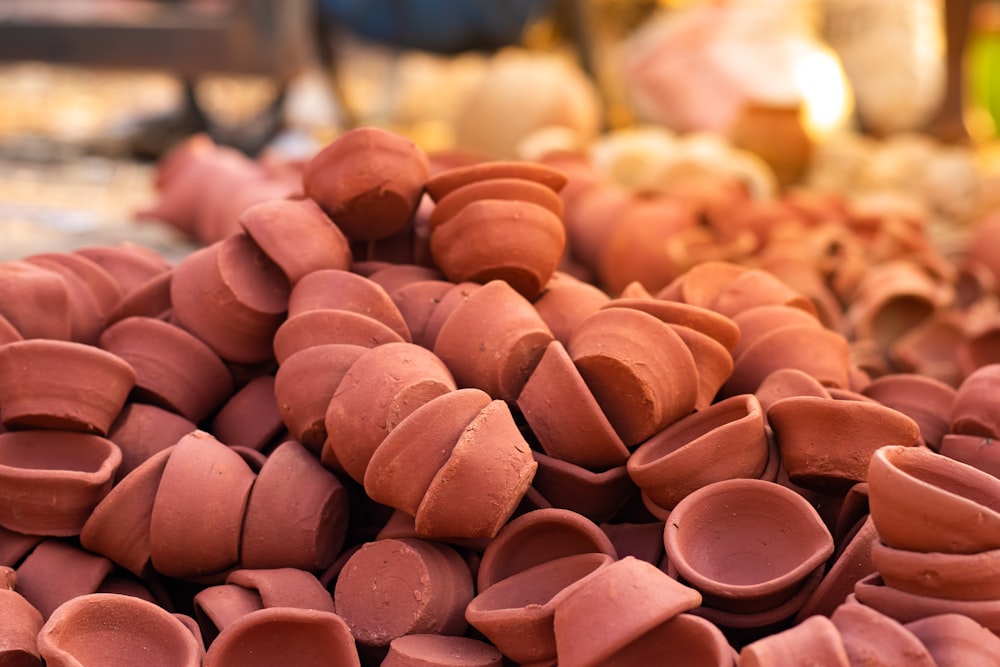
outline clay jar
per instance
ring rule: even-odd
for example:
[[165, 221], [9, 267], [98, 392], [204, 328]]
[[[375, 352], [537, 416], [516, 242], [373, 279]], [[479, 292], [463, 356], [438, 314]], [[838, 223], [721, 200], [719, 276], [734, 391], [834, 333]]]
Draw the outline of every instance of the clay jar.
[[463, 634], [467, 626], [463, 612], [473, 597], [473, 582], [468, 566], [455, 550], [440, 543], [409, 539], [383, 539], [365, 544], [348, 559], [337, 580], [334, 593], [335, 608], [350, 628], [352, 635], [363, 646], [386, 646], [394, 639], [408, 634], [431, 633], [454, 635]]
[[402, 636], [390, 642], [389, 649], [380, 667], [499, 667], [502, 663], [502, 655], [494, 646], [471, 638], [428, 634]]
[[272, 340], [285, 315], [289, 294], [288, 280], [283, 273], [254, 243], [247, 234], [237, 233], [208, 247], [195, 251], [175, 267], [170, 289], [173, 316], [180, 325], [206, 343], [214, 352], [227, 361], [250, 364], [265, 362], [272, 358]]
[[88, 345], [66, 341], [31, 339], [0, 345], [0, 417], [7, 428], [36, 428], [87, 432], [105, 435], [122, 408], [136, 380], [135, 370], [125, 361], [113, 354]]
[[910, 417], [889, 407], [862, 400], [840, 400], [808, 396], [795, 396], [776, 401], [768, 411], [767, 416], [781, 452], [782, 463], [793, 483], [807, 488], [826, 491], [846, 491], [851, 484], [866, 481], [868, 474], [868, 463], [874, 450], [887, 444], [905, 447], [917, 445], [920, 440], [919, 426]]
[[977, 369], [963, 380], [958, 389], [950, 417], [952, 433], [974, 435], [995, 438], [1000, 438], [1000, 420], [997, 413], [994, 398], [1000, 390], [1000, 364], [990, 364]]
[[121, 452], [113, 442], [99, 436], [74, 432], [33, 430], [28, 431], [0, 433], [0, 525], [10, 530], [31, 535], [73, 536], [79, 533], [93, 509], [111, 490], [114, 476], [121, 461]]
[[891, 446], [877, 449], [871, 459], [868, 475], [870, 510], [881, 541], [892, 548], [914, 551], [970, 554], [1000, 548], [1000, 480], [975, 468], [923, 448]]
[[379, 128], [363, 127], [350, 130], [316, 154], [306, 165], [303, 174], [303, 184], [306, 195], [316, 201], [350, 240], [375, 240], [387, 237], [404, 228], [415, 212], [429, 176], [429, 164], [426, 154], [410, 141]]
[[666, 522], [664, 541], [669, 561], [681, 578], [702, 593], [707, 607], [742, 613], [756, 612], [776, 607], [791, 597], [813, 571], [822, 567], [833, 552], [834, 546], [832, 538], [813, 507], [794, 491], [780, 485], [762, 480], [736, 479], [713, 483], [695, 491], [679, 502]]
[[895, 549], [877, 541], [872, 547], [872, 559], [877, 570], [887, 585], [898, 590], [922, 596], [956, 600], [982, 601], [1000, 599], [1000, 550], [996, 549], [970, 554], [955, 554], [932, 552], [920, 552]]
[[664, 509], [670, 510], [689, 493], [710, 483], [727, 479], [760, 477], [768, 462], [768, 446], [763, 410], [752, 393], [723, 400], [672, 424], [639, 446], [628, 459], [627, 468], [629, 475], [649, 499]]
[[77, 597], [60, 606], [43, 626], [38, 636], [38, 649], [46, 664], [55, 667], [72, 667], [85, 664], [103, 665], [113, 667], [141, 664], [153, 667], [198, 667], [201, 663], [201, 649], [195, 637], [180, 620], [154, 604], [135, 597], [115, 594], [91, 594]]
[[233, 391], [233, 379], [222, 360], [205, 343], [181, 328], [160, 320], [146, 317], [129, 317], [118, 322], [101, 333], [100, 346], [127, 361], [136, 371], [136, 396], [141, 400], [152, 403], [178, 414], [195, 423], [202, 421], [220, 407]]

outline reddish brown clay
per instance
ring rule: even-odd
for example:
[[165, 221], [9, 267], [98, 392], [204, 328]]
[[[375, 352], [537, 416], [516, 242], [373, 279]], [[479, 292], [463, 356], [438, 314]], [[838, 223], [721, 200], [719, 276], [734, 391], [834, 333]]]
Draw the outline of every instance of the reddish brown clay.
[[64, 279], [57, 273], [24, 261], [0, 262], [0, 313], [23, 338], [47, 338], [59, 340], [71, 340], [71, 313], [69, 292]]
[[429, 634], [415, 634], [397, 638], [390, 643], [389, 651], [379, 667], [500, 667], [503, 655], [494, 646], [471, 638]]
[[17, 591], [22, 595], [47, 619], [64, 603], [79, 596], [96, 592], [114, 566], [108, 559], [62, 541], [49, 539], [39, 544], [17, 569]]
[[842, 639], [835, 625], [826, 617], [814, 616], [791, 628], [756, 641], [740, 650], [739, 663], [741, 667], [791, 667], [800, 661], [801, 657], [808, 655], [817, 667], [850, 667], [851, 663]]
[[907, 624], [906, 629], [916, 636], [932, 657], [935, 664], [939, 667], [959, 667], [970, 665], [997, 666], [1000, 662], [1000, 638], [972, 619], [960, 614], [942, 614], [921, 619]]
[[511, 178], [536, 182], [556, 192], [560, 191], [566, 183], [567, 179], [566, 175], [557, 169], [540, 163], [496, 161], [497, 162], [484, 162], [451, 168], [435, 174], [427, 183], [427, 192], [436, 202], [440, 202], [449, 193], [471, 183], [503, 178]]
[[41, 667], [42, 663], [36, 644], [36, 638], [44, 622], [40, 613], [21, 595], [5, 585], [0, 585], [0, 663], [12, 667]]
[[297, 283], [291, 293], [288, 308], [288, 316], [292, 317], [311, 310], [341, 310], [360, 314], [382, 323], [397, 333], [402, 340], [411, 342], [410, 332], [402, 315], [386, 291], [376, 282], [357, 274], [342, 270], [327, 269], [310, 273]]
[[145, 461], [160, 452], [176, 443], [181, 437], [197, 429], [195, 423], [179, 415], [152, 405], [131, 402], [126, 404], [111, 428], [108, 439], [118, 445], [122, 453], [122, 462], [115, 476], [116, 484]]
[[970, 554], [954, 554], [934, 552], [920, 552], [895, 549], [877, 541], [872, 546], [872, 561], [886, 585], [898, 590], [922, 596], [954, 600], [982, 601], [1000, 599], [1000, 550], [996, 549]]
[[566, 345], [573, 331], [580, 322], [610, 301], [608, 295], [593, 285], [573, 277], [567, 273], [557, 270], [552, 276], [540, 294], [533, 302], [539, 315], [553, 333], [555, 339]]
[[323, 309], [304, 312], [288, 319], [278, 328], [273, 340], [274, 355], [279, 365], [283, 363], [296, 352], [319, 345], [334, 344], [354, 345], [369, 348], [391, 343], [404, 343], [405, 341], [399, 334], [378, 320], [357, 313], [341, 310]]
[[973, 435], [945, 434], [941, 441], [941, 454], [975, 467], [996, 477], [1000, 478], [1000, 442], [992, 438]]
[[1000, 439], [1000, 420], [992, 400], [1000, 389], [1000, 364], [990, 364], [977, 369], [962, 381], [958, 389], [950, 417], [951, 425], [950, 431], [954, 433], [976, 435]]
[[840, 633], [851, 665], [911, 665], [923, 667], [935, 667], [937, 663], [924, 645], [912, 632], [893, 619], [869, 607], [859, 604], [842, 604], [834, 612], [830, 618]]

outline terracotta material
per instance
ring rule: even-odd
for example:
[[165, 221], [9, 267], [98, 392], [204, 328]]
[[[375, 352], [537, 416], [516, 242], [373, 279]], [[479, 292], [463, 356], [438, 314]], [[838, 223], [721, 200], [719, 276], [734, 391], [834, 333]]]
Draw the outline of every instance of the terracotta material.
[[150, 544], [152, 564], [158, 572], [171, 577], [193, 577], [221, 572], [238, 563], [242, 524], [248, 498], [255, 475], [239, 455], [205, 432], [197, 431], [182, 438], [175, 447], [164, 470], [153, 506], [150, 525]]
[[587, 267], [595, 269], [619, 216], [629, 207], [633, 200], [633, 194], [627, 189], [614, 183], [597, 183], [587, 188], [570, 202], [566, 202], [564, 218], [569, 235], [569, 242], [573, 257]]
[[921, 619], [907, 624], [905, 628], [916, 636], [933, 658], [935, 664], [939, 667], [958, 667], [967, 665], [1000, 666], [1000, 638], [970, 618], [957, 614], [942, 614]]
[[689, 349], [671, 328], [651, 315], [636, 310], [621, 308], [610, 308], [594, 314], [579, 325], [570, 340], [568, 352], [606, 415], [626, 446], [634, 446], [693, 411], [698, 393], [697, 367]]
[[[427, 348], [433, 348], [433, 339], [428, 339], [425, 333], [428, 322], [442, 297], [455, 286], [451, 283], [443, 280], [430, 280], [411, 283], [398, 288], [389, 294], [405, 319], [408, 329], [411, 333], [413, 342]], [[438, 330], [434, 330], [435, 338]]]
[[105, 330], [100, 339], [101, 347], [125, 360], [136, 370], [136, 396], [141, 400], [152, 403], [176, 413], [193, 422], [200, 422], [219, 408], [233, 392], [233, 379], [222, 360], [209, 346], [187, 331], [164, 321], [146, 317], [131, 317], [120, 321]]
[[729, 378], [734, 368], [734, 363], [731, 355], [725, 347], [712, 337], [687, 327], [671, 324], [671, 328], [677, 333], [688, 347], [697, 364], [699, 380], [697, 400], [695, 406], [695, 410], [702, 410], [708, 407], [715, 401], [720, 389]]
[[809, 299], [786, 284], [773, 274], [759, 269], [750, 269], [741, 272], [726, 283], [718, 293], [711, 306], [712, 309], [731, 318], [743, 311], [757, 306], [774, 305], [782, 305], [803, 310], [815, 316], [815, 308]]
[[469, 282], [464, 282], [457, 284], [448, 283], [452, 286], [441, 295], [437, 303], [428, 317], [424, 327], [424, 346], [432, 350], [443, 325], [458, 306], [465, 302], [471, 295], [483, 288], [480, 284]]
[[553, 625], [556, 606], [589, 576], [614, 562], [610, 555], [599, 553], [583, 553], [550, 560], [519, 572], [481, 591], [466, 607], [465, 616], [469, 623], [489, 639], [507, 658], [521, 664], [533, 664], [556, 659], [556, 639]]
[[391, 343], [404, 343], [405, 341], [399, 334], [386, 325], [376, 320], [357, 313], [340, 310], [323, 309], [304, 312], [288, 319], [279, 327], [273, 338], [274, 355], [279, 365], [283, 363], [296, 352], [319, 345], [336, 344], [354, 345], [369, 348]]
[[796, 396], [814, 396], [824, 398], [830, 398], [829, 392], [813, 377], [804, 371], [793, 368], [785, 368], [774, 371], [763, 380], [754, 395], [756, 396], [766, 414], [772, 405], [781, 399]]
[[902, 335], [930, 319], [944, 299], [944, 293], [920, 266], [905, 261], [885, 262], [870, 269], [859, 286], [846, 313], [847, 322], [852, 326], [855, 338], [873, 338], [885, 350]]
[[88, 345], [64, 341], [34, 339], [10, 343], [0, 347], [0, 417], [7, 428], [34, 428], [89, 432], [104, 435], [120, 412], [136, 380], [136, 372], [126, 361], [113, 354]]
[[114, 246], [95, 246], [78, 249], [74, 253], [92, 261], [97, 264], [114, 278], [126, 295], [155, 276], [170, 270], [171, 266], [169, 262], [153, 250], [129, 242], [125, 242]]
[[462, 299], [447, 316], [436, 336], [433, 349], [451, 371], [459, 386], [483, 389], [494, 398], [514, 402], [553, 337], [548, 328], [528, 301], [503, 280], [492, 280]]
[[606, 534], [594, 523], [581, 515], [565, 509], [548, 508], [528, 512], [508, 522], [485, 549], [477, 574], [477, 591], [484, 591], [497, 583], [522, 571], [550, 560], [583, 553], [602, 553], [616, 559], [618, 555]]
[[58, 608], [42, 628], [38, 636], [38, 648], [47, 665], [54, 667], [74, 667], [85, 664], [97, 664], [113, 667], [141, 664], [153, 667], [198, 667], [201, 663], [201, 649], [192, 633], [175, 617], [158, 606], [135, 597], [111, 594], [92, 594], [77, 597]]
[[189, 255], [175, 268], [171, 288], [173, 315], [181, 326], [202, 340], [223, 359], [240, 363], [257, 363], [272, 359], [272, 338], [284, 319], [289, 297], [289, 283], [283, 272], [257, 247], [249, 236], [238, 233]]
[[992, 438], [972, 435], [946, 434], [941, 441], [940, 454], [975, 467], [996, 477], [1000, 478], [1000, 443]]
[[42, 663], [36, 644], [36, 638], [44, 622], [40, 613], [24, 597], [5, 586], [0, 586], [0, 639], [0, 664], [9, 665], [13, 667], [41, 667]]
[[821, 490], [845, 491], [853, 483], [865, 481], [868, 475], [868, 464], [873, 452], [884, 445], [911, 447], [918, 444], [920, 436], [919, 427], [911, 418], [891, 408], [875, 403], [851, 400], [837, 400], [808, 396], [785, 398], [773, 404], [766, 415], [781, 451], [782, 463], [793, 483], [809, 488]]
[[689, 665], [693, 667], [733, 667], [736, 663], [737, 656], [720, 629], [709, 621], [695, 615], [682, 613], [648, 631], [609, 657], [601, 664], [625, 667], [630, 665], [653, 664], [667, 656], [678, 664]]
[[598, 523], [610, 520], [637, 490], [623, 465], [615, 467], [596, 473], [580, 466], [533, 451], [533, 456], [538, 465], [532, 485], [552, 506], [572, 510]]
[[192, 600], [195, 617], [203, 636], [210, 646], [222, 631], [237, 620], [253, 612], [265, 608], [257, 591], [234, 584], [222, 584], [204, 588], [195, 594]]
[[802, 656], [807, 655], [816, 667], [850, 667], [851, 663], [842, 639], [836, 627], [831, 620], [821, 616], [813, 616], [792, 628], [761, 639], [743, 648], [740, 653], [739, 660], [740, 667], [792, 667], [800, 662]]
[[79, 596], [94, 593], [112, 570], [113, 565], [108, 559], [81, 549], [67, 542], [49, 539], [39, 544], [17, 569], [17, 591], [40, 612], [43, 618], [48, 619], [60, 605]]
[[387, 646], [392, 640], [407, 634], [429, 633], [462, 635], [467, 626], [464, 614], [466, 606], [473, 598], [473, 584], [468, 565], [453, 549], [440, 543], [411, 539], [385, 539], [367, 543], [347, 561], [337, 580], [334, 596], [337, 613], [343, 617], [358, 643], [367, 646]]
[[922, 596], [909, 593], [887, 586], [879, 575], [875, 573], [861, 580], [856, 584], [854, 594], [859, 602], [875, 609], [903, 623], [908, 623], [932, 616], [952, 613], [967, 616], [987, 628], [995, 634], [1000, 632], [1000, 600], [978, 601], [952, 600]]
[[[401, 288], [414, 282], [435, 281], [443, 281], [444, 277], [440, 270], [434, 267], [407, 263], [392, 263], [367, 275], [370, 280], [383, 288], [387, 294], [392, 295]], [[357, 272], [357, 262], [352, 268]]]
[[550, 343], [517, 398], [517, 405], [541, 446], [549, 456], [596, 471], [619, 466], [628, 459], [629, 452], [609, 421], [561, 342], [557, 340]]
[[[24, 260], [61, 276], [65, 285], [70, 313], [70, 338], [74, 341], [91, 345], [95, 343], [100, 332], [104, 325], [104, 318], [93, 292], [83, 278], [63, 263], [54, 261], [50, 257], [35, 255]], [[81, 257], [77, 257], [81, 261], [88, 261]], [[112, 285], [118, 285], [112, 281]]]
[[496, 162], [483, 162], [447, 169], [436, 174], [427, 182], [427, 193], [438, 203], [451, 192], [469, 184], [493, 179], [510, 178], [538, 183], [558, 193], [566, 183], [567, 178], [564, 173], [552, 167], [540, 163], [495, 161]]
[[23, 338], [46, 338], [60, 340], [71, 340], [71, 313], [69, 292], [64, 279], [57, 273], [24, 261], [0, 262], [0, 300], [3, 304], [0, 313]]
[[7, 568], [14, 568], [22, 561], [24, 557], [42, 541], [45, 537], [37, 535], [28, 535], [9, 530], [0, 525], [0, 567]]
[[882, 542], [894, 548], [915, 551], [970, 554], [1000, 548], [1000, 480], [975, 468], [922, 448], [886, 447], [877, 450], [872, 457], [868, 474], [871, 514]]
[[493, 178], [469, 183], [453, 190], [439, 200], [430, 215], [429, 225], [432, 232], [439, 226], [457, 214], [468, 205], [474, 202], [487, 199], [529, 202], [547, 209], [560, 219], [563, 211], [563, 204], [556, 192], [540, 183], [522, 178]]
[[951, 386], [958, 386], [965, 375], [969, 372], [961, 369], [960, 352], [966, 340], [965, 325], [957, 318], [941, 313], [897, 338], [890, 348], [890, 355], [895, 364], [903, 371], [919, 373], [939, 380]]
[[875, 567], [887, 585], [899, 590], [917, 595], [944, 599], [978, 601], [1000, 599], [1000, 549], [968, 554], [957, 554], [909, 551], [891, 548], [879, 541], [872, 545], [872, 557]]
[[628, 459], [627, 468], [630, 477], [652, 501], [661, 507], [670, 510], [688, 494], [713, 482], [738, 478], [758, 479], [764, 471], [768, 460], [768, 445], [763, 411], [757, 399], [751, 393], [726, 399], [673, 423], [639, 446]]
[[107, 324], [110, 325], [128, 317], [154, 317], [160, 319], [165, 319], [171, 310], [170, 287], [173, 276], [173, 269], [156, 274], [144, 283], [124, 294], [107, 317]]
[[311, 310], [341, 310], [360, 314], [383, 323], [398, 334], [403, 341], [411, 342], [410, 332], [402, 315], [388, 294], [379, 284], [360, 275], [343, 270], [328, 269], [313, 272], [298, 282], [293, 289], [289, 300], [288, 313], [290, 318]]
[[400, 637], [390, 642], [389, 650], [380, 667], [500, 667], [503, 655], [494, 646], [471, 638], [429, 634], [417, 634]]
[[275, 397], [275, 376], [267, 374], [255, 378], [230, 397], [228, 401], [222, 406], [212, 421], [211, 430], [216, 437], [232, 446], [243, 446], [256, 451], [264, 450], [283, 431], [284, 427]]
[[782, 304], [767, 304], [748, 308], [734, 315], [731, 321], [739, 327], [739, 340], [732, 349], [734, 358], [739, 356], [751, 345], [762, 337], [775, 330], [789, 326], [799, 326], [812, 327], [818, 329], [822, 328], [822, 323], [812, 314], [805, 310]]
[[868, 516], [847, 540], [834, 559], [822, 580], [802, 605], [796, 614], [795, 621], [800, 622], [810, 616], [818, 614], [829, 617], [840, 604], [852, 593], [857, 582], [876, 571], [871, 556], [872, 547], [878, 538], [873, 522]]
[[110, 491], [115, 473], [121, 461], [121, 452], [113, 442], [96, 435], [68, 432], [38, 430], [0, 433], [0, 525], [10, 530], [35, 535], [71, 536], [79, 533], [94, 508]]
[[834, 547], [832, 538], [816, 512], [801, 496], [782, 486], [761, 480], [735, 479], [710, 484], [690, 494], [677, 504], [666, 523], [664, 542], [671, 566], [676, 568], [681, 578], [703, 594], [706, 606], [743, 613], [762, 611], [779, 605], [793, 595], [802, 585], [806, 578], [832, 555]]
[[32, 256], [31, 261], [44, 260], [49, 266], [60, 265], [68, 269], [81, 278], [93, 296], [101, 322], [106, 324], [110, 315], [124, 295], [124, 290], [109, 272], [92, 260], [78, 253], [49, 252]]
[[0, 345], [12, 342], [23, 340], [22, 336], [6, 318], [2, 315], [0, 315]]
[[909, 630], [893, 619], [869, 607], [859, 604], [841, 604], [830, 617], [840, 633], [851, 665], [857, 664], [888, 667], [902, 664], [926, 667], [934, 667], [938, 664], [921, 641]]
[[861, 393], [912, 418], [919, 426], [921, 436], [926, 444], [935, 451], [939, 451], [942, 437], [948, 432], [956, 391], [953, 387], [933, 378], [915, 374], [891, 374], [875, 378]]
[[550, 279], [533, 303], [539, 315], [549, 328], [556, 340], [566, 346], [573, 331], [579, 323], [610, 301], [608, 295], [593, 285], [578, 279], [565, 272], [557, 270]]
[[699, 604], [701, 597], [698, 592], [673, 580], [655, 566], [631, 557], [627, 557], [599, 570], [578, 585], [568, 595], [556, 601], [554, 624], [558, 663], [564, 667], [588, 667], [601, 664], [654, 628]]
[[236, 585], [255, 592], [259, 597], [264, 608], [279, 607], [309, 609], [332, 612], [334, 608], [332, 596], [314, 575], [301, 569], [285, 567], [268, 569], [240, 569], [230, 572], [226, 578], [226, 585]]
[[122, 461], [115, 476], [116, 484], [147, 460], [175, 443], [183, 436], [197, 429], [195, 423], [177, 414], [152, 405], [130, 402], [125, 405], [108, 434], [108, 439], [118, 445], [122, 453]]
[[660, 521], [652, 521], [639, 523], [604, 523], [599, 526], [610, 539], [619, 557], [632, 556], [650, 563], [658, 563], [662, 566], [665, 562], [664, 555], [663, 535], [664, 523]]
[[350, 266], [352, 259], [347, 239], [339, 228], [312, 199], [277, 199], [256, 204], [245, 210], [239, 217], [239, 223], [245, 231], [273, 262], [279, 266], [293, 286], [309, 273], [326, 269], [347, 270]]
[[845, 387], [849, 385], [850, 348], [846, 339], [838, 333], [811, 325], [781, 327], [759, 337], [735, 358], [733, 372], [723, 388], [723, 395], [755, 392], [766, 377], [780, 368], [796, 368], [804, 371], [829, 387]]
[[991, 400], [1000, 387], [1000, 364], [991, 364], [978, 369], [964, 379], [958, 389], [950, 416], [951, 432], [960, 434], [979, 435], [986, 437], [1000, 438], [1000, 418]]
[[245, 568], [267, 568], [290, 567], [313, 571], [326, 569], [341, 551], [346, 533], [348, 520], [348, 494], [337, 478], [322, 466], [312, 454], [296, 441], [286, 441], [277, 447], [267, 458], [251, 490], [242, 529], [240, 561]]
[[656, 298], [674, 301], [678, 301], [708, 309], [712, 309], [719, 296], [729, 283], [749, 269], [731, 262], [714, 260], [700, 263], [691, 268], [655, 294]]

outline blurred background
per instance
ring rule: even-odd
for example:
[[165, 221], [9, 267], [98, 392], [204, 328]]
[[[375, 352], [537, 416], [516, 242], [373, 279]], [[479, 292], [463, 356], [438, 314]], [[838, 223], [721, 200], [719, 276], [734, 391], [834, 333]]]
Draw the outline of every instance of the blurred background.
[[760, 197], [802, 186], [833, 192], [896, 192], [914, 199], [937, 223], [944, 243], [1000, 197], [1000, 2], [994, 0], [342, 0], [0, 0], [0, 259], [127, 238], [179, 257], [193, 242], [171, 226], [135, 222], [135, 213], [154, 201], [156, 162], [185, 138], [201, 133], [254, 159], [303, 160], [351, 126], [374, 124], [410, 137], [430, 152], [455, 151], [490, 159], [534, 158], [555, 150], [586, 151], [611, 177], [632, 188], [651, 175], [660, 150], [694, 156], [726, 146], [728, 163]]

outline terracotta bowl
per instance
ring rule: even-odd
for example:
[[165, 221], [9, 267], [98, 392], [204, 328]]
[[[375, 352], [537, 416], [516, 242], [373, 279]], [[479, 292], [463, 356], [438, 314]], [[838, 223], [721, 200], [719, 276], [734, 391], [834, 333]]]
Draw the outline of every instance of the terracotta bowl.
[[411, 342], [411, 336], [405, 320], [399, 310], [386, 291], [377, 283], [360, 275], [343, 270], [326, 269], [313, 272], [301, 279], [294, 287], [289, 298], [288, 314], [290, 318], [311, 310], [340, 310], [357, 313], [373, 319], [384, 324], [398, 334], [406, 342]]
[[416, 634], [398, 638], [390, 642], [388, 653], [379, 667], [429, 667], [437, 665], [453, 665], [457, 667], [499, 667], [502, 663], [502, 654], [493, 645], [471, 638], [429, 634]]
[[929, 597], [906, 592], [886, 585], [884, 581], [877, 572], [857, 581], [854, 592], [857, 601], [875, 609], [905, 624], [932, 616], [955, 613], [969, 617], [995, 634], [1000, 632], [1000, 601], [995, 599], [982, 601], [956, 600]]
[[832, 555], [834, 547], [832, 538], [813, 507], [794, 491], [777, 484], [760, 480], [735, 479], [713, 483], [691, 493], [675, 506], [666, 523], [664, 538], [668, 559], [682, 579], [701, 592], [708, 606], [728, 611], [755, 612], [778, 606], [794, 594], [808, 576]]
[[[38, 266], [61, 276], [65, 285], [70, 313], [70, 321], [71, 339], [77, 342], [91, 345], [95, 343], [100, 332], [104, 325], [104, 316], [94, 294], [83, 277], [61, 262], [53, 261], [51, 256], [36, 255], [26, 258], [24, 261]], [[81, 257], [76, 257], [81, 261], [88, 261]]]
[[992, 438], [972, 435], [946, 434], [941, 441], [940, 453], [951, 458], [975, 467], [996, 477], [1000, 478], [1000, 442]]
[[562, 217], [563, 203], [554, 190], [534, 181], [517, 178], [496, 178], [472, 182], [451, 191], [437, 202], [429, 217], [429, 227], [432, 232], [442, 224], [456, 215], [468, 205], [481, 200], [497, 200], [529, 202], [547, 209], [558, 217]]
[[950, 417], [951, 426], [950, 431], [959, 434], [980, 435], [985, 437], [1000, 438], [1000, 419], [997, 415], [992, 399], [1000, 387], [1000, 364], [991, 364], [977, 369], [964, 379], [958, 389]]
[[150, 248], [128, 242], [115, 245], [93, 246], [75, 250], [74, 254], [82, 256], [97, 264], [114, 278], [126, 295], [155, 276], [170, 270], [172, 266], [166, 259]]
[[538, 465], [532, 485], [553, 507], [569, 509], [599, 523], [611, 520], [635, 493], [637, 487], [628, 475], [624, 465], [617, 466], [600, 472], [595, 472], [574, 464], [535, 451], [533, 456]]
[[1000, 548], [1000, 480], [975, 468], [923, 448], [898, 446], [879, 448], [872, 456], [868, 475], [871, 515], [883, 543], [894, 548], [913, 551], [971, 554]]
[[882, 664], [886, 665], [903, 664], [924, 667], [936, 667], [937, 663], [924, 645], [912, 632], [897, 621], [865, 605], [853, 603], [840, 604], [830, 617], [840, 633], [851, 664]]
[[958, 665], [989, 664], [996, 661], [996, 657], [1000, 652], [1000, 637], [969, 617], [954, 613], [932, 616], [908, 623], [904, 626], [920, 641], [937, 665]]
[[[433, 348], [433, 340], [428, 340], [425, 334], [428, 322], [444, 294], [454, 287], [452, 283], [442, 280], [425, 280], [406, 284], [390, 292], [390, 296], [404, 318], [414, 343], [429, 348]], [[434, 335], [438, 334], [435, 329]]]
[[42, 628], [38, 636], [38, 648], [47, 665], [55, 667], [75, 667], [86, 664], [97, 664], [112, 667], [141, 664], [153, 667], [199, 667], [201, 663], [201, 650], [194, 636], [177, 618], [154, 604], [131, 596], [111, 594], [91, 594], [74, 598], [57, 609]]
[[122, 463], [115, 476], [116, 484], [145, 461], [174, 444], [183, 436], [197, 429], [197, 424], [177, 414], [149, 404], [131, 402], [126, 404], [111, 428], [107, 438], [117, 444], [122, 452]]
[[823, 329], [822, 323], [813, 314], [802, 309], [780, 304], [771, 304], [756, 306], [739, 312], [731, 319], [739, 328], [739, 340], [732, 349], [733, 357], [737, 358], [751, 345], [765, 335], [778, 329], [790, 326], [802, 326]]
[[791, 628], [760, 639], [746, 646], [740, 651], [739, 662], [740, 667], [764, 667], [787, 664], [800, 656], [807, 655], [819, 664], [828, 665], [832, 667], [850, 667], [850, 662], [842, 639], [836, 627], [830, 619], [820, 616], [814, 616]]
[[296, 352], [319, 345], [336, 344], [354, 345], [369, 348], [390, 343], [404, 343], [405, 341], [399, 334], [383, 323], [364, 315], [344, 310], [323, 309], [304, 312], [284, 321], [275, 333], [273, 341], [274, 355], [279, 365], [283, 363]]
[[109, 272], [92, 260], [78, 253], [68, 252], [48, 252], [32, 256], [31, 261], [42, 260], [50, 266], [57, 265], [64, 267], [81, 278], [93, 297], [101, 323], [106, 324], [110, 315], [124, 295], [123, 289]]
[[872, 546], [872, 557], [875, 567], [887, 585], [899, 590], [921, 596], [955, 600], [979, 601], [1000, 599], [1000, 549], [968, 554], [958, 554], [908, 551], [892, 548], [877, 540]]
[[253, 378], [245, 384], [224, 403], [211, 421], [211, 431], [217, 438], [231, 446], [238, 446], [260, 452], [268, 448], [283, 433], [285, 428], [275, 395], [275, 376], [268, 373]]
[[107, 558], [90, 552], [69, 542], [56, 539], [47, 539], [38, 544], [17, 568], [17, 591], [39, 611], [44, 619], [48, 619], [59, 606], [76, 597], [97, 592], [114, 567]]
[[558, 193], [566, 184], [567, 176], [558, 169], [536, 162], [488, 161], [450, 168], [435, 174], [427, 183], [427, 192], [435, 202], [440, 202], [445, 196], [462, 187], [470, 184], [494, 179], [509, 178], [536, 182]]
[[629, 665], [652, 664], [668, 655], [679, 664], [695, 667], [733, 667], [736, 663], [736, 654], [723, 633], [715, 624], [701, 617], [688, 613], [682, 613], [648, 631], [608, 658], [607, 664]]
[[36, 638], [44, 622], [40, 613], [23, 596], [12, 590], [13, 583], [10, 588], [5, 585], [0, 586], [0, 634], [4, 639], [0, 647], [0, 663], [17, 667], [41, 667], [42, 663], [38, 652]]
[[155, 275], [146, 282], [125, 294], [118, 301], [108, 315], [106, 322], [108, 326], [128, 317], [138, 316], [166, 319], [171, 309], [170, 294], [170, 287], [173, 275], [173, 269]]
[[44, 338], [70, 341], [72, 331], [70, 299], [65, 280], [58, 274], [25, 261], [0, 262], [0, 313], [23, 338]]
[[0, 433], [0, 525], [17, 532], [34, 535], [77, 536], [94, 508], [111, 491], [114, 475], [121, 461], [121, 451], [112, 441], [95, 435], [69, 432], [32, 430], [28, 431]]
[[807, 325], [783, 327], [764, 334], [748, 346], [735, 360], [732, 373], [722, 390], [725, 395], [755, 392], [766, 377], [779, 368], [798, 368], [818, 379], [824, 386], [845, 387], [849, 384], [850, 350], [847, 340], [840, 334], [827, 329]]
[[105, 435], [122, 408], [136, 380], [136, 373], [130, 364], [116, 355], [92, 346], [65, 341], [33, 339], [10, 343], [0, 347], [0, 415], [6, 428], [30, 428], [81, 431]]

